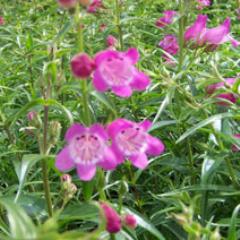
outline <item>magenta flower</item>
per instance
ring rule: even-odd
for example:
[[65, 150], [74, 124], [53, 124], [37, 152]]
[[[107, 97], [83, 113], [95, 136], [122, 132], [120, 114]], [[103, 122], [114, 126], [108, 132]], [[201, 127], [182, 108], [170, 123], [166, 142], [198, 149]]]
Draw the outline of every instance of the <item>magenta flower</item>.
[[203, 39], [204, 35], [206, 31], [207, 19], [209, 18], [205, 15], [198, 15], [197, 19], [196, 20], [192, 26], [188, 27], [184, 35], [184, 38], [186, 42], [191, 41], [195, 42], [200, 46], [205, 42]]
[[199, 10], [201, 10], [205, 7], [207, 7], [211, 5], [211, 0], [197, 0], [198, 3], [197, 8]]
[[88, 181], [92, 179], [95, 175], [97, 166], [101, 167], [106, 170], [113, 170], [117, 165], [116, 157], [113, 152], [108, 145], [108, 136], [103, 126], [99, 124], [94, 124], [89, 129], [77, 123], [71, 126], [67, 131], [65, 137], [67, 144], [58, 154], [56, 160], [55, 165], [57, 169], [64, 172], [76, 167], [79, 178], [84, 181]]
[[87, 7], [87, 12], [91, 13], [95, 13], [99, 10], [97, 9], [103, 8], [103, 5], [102, 0], [93, 0], [91, 4]]
[[[176, 55], [178, 53], [179, 49], [178, 41], [177, 38], [173, 35], [166, 35], [163, 40], [159, 42], [159, 47], [160, 47], [165, 51], [171, 55]], [[167, 61], [171, 61], [171, 60], [168, 56], [164, 54], [163, 56]]]
[[59, 5], [62, 7], [67, 9], [75, 7], [77, 3], [77, 0], [57, 0]]
[[207, 18], [208, 19], [206, 15], [198, 15], [197, 19], [193, 25], [188, 28], [187, 29], [185, 33], [184, 38], [186, 42], [191, 41], [195, 42], [198, 46], [200, 46], [207, 45], [209, 50], [213, 50], [217, 48], [219, 45], [224, 43], [230, 41], [234, 48], [240, 45], [240, 43], [231, 36], [230, 31], [231, 20], [228, 18], [219, 26], [214, 28], [208, 29], [206, 26], [207, 22]]
[[132, 229], [135, 229], [137, 226], [137, 221], [134, 215], [130, 214], [126, 214], [128, 215], [124, 216], [123, 221], [126, 226]]
[[117, 43], [118, 45], [118, 41], [114, 36], [110, 35], [109, 35], [106, 40], [106, 42], [108, 47], [116, 47]]
[[85, 53], [81, 53], [74, 56], [71, 61], [71, 68], [73, 75], [77, 78], [88, 78], [91, 74], [93, 71], [95, 67], [94, 61]]
[[[239, 152], [240, 150], [240, 148], [238, 146], [234, 144], [232, 147], [232, 151], [235, 152]], [[233, 136], [237, 139], [240, 139], [240, 134], [236, 134]]]
[[[224, 80], [226, 81], [224, 82], [220, 82], [210, 85], [206, 88], [206, 90], [208, 94], [212, 94], [216, 91], [220, 89], [225, 89], [223, 88], [227, 87], [231, 88], [234, 84], [236, 81], [236, 79], [234, 78], [228, 78]], [[227, 92], [225, 93], [221, 93], [216, 96], [216, 97], [221, 99], [225, 99], [233, 103], [236, 103], [237, 99], [237, 98], [233, 93]], [[218, 104], [223, 106], [227, 106], [229, 104], [226, 102], [219, 101]]]
[[230, 34], [231, 21], [229, 17], [219, 26], [214, 28], [209, 29], [205, 32], [204, 39], [206, 43], [212, 45], [216, 47], [220, 44], [230, 41], [233, 47], [238, 47], [240, 44], [240, 42], [239, 42], [233, 38]]
[[168, 10], [163, 12], [163, 17], [159, 18], [156, 22], [157, 23], [155, 23], [157, 27], [162, 28], [172, 23], [173, 21], [174, 16], [178, 13], [177, 12], [172, 10]]
[[114, 50], [106, 50], [99, 53], [95, 56], [95, 64], [96, 68], [94, 74], [93, 84], [96, 89], [101, 92], [108, 91], [106, 90], [110, 89], [117, 95], [121, 97], [128, 97], [132, 95], [133, 90], [140, 91], [145, 90], [150, 83], [150, 78], [140, 71], [134, 66], [139, 59], [139, 54], [136, 48], [131, 48], [126, 52], [121, 52]]
[[100, 205], [103, 210], [105, 218], [106, 218], [106, 230], [110, 233], [116, 233], [120, 231], [121, 229], [121, 219], [117, 212], [111, 207], [107, 204], [105, 203], [101, 203]]
[[164, 146], [162, 142], [158, 139], [154, 137], [147, 133], [147, 132], [152, 125], [150, 121], [146, 120], [140, 123], [136, 123], [125, 119], [117, 119], [108, 126], [107, 130], [112, 141], [112, 148], [116, 155], [119, 163], [122, 163], [127, 157], [135, 167], [142, 169], [146, 168], [148, 164], [147, 154], [156, 156], [161, 154], [164, 150]]

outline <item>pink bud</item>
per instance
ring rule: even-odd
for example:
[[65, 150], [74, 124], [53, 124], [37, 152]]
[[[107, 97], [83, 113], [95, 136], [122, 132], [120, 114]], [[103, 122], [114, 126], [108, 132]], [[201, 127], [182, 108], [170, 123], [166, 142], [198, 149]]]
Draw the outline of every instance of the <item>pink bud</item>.
[[71, 183], [72, 179], [72, 178], [69, 174], [65, 174], [61, 176], [61, 180], [62, 182], [66, 182]]
[[123, 221], [126, 226], [132, 229], [135, 229], [137, 226], [137, 221], [135, 217], [133, 216], [135, 215], [128, 214], [124, 217]]
[[107, 204], [105, 203], [101, 203], [100, 205], [103, 210], [106, 220], [106, 230], [110, 233], [116, 233], [120, 231], [121, 229], [121, 221], [120, 217], [116, 211], [111, 207]]
[[107, 26], [106, 24], [101, 24], [99, 28], [100, 32], [102, 32], [106, 30]]
[[109, 35], [106, 40], [107, 46], [110, 47], [115, 47], [117, 45], [118, 41], [114, 36], [110, 35]]
[[91, 74], [93, 71], [95, 67], [94, 61], [85, 53], [81, 53], [74, 56], [71, 61], [71, 67], [73, 75], [77, 78], [88, 78]]
[[29, 121], [33, 121], [37, 116], [38, 115], [37, 112], [33, 111], [29, 112], [28, 111], [27, 118]]
[[102, 0], [93, 0], [91, 4], [88, 6], [87, 11], [87, 12], [91, 13], [95, 13], [99, 10], [97, 9], [103, 8], [103, 5]]
[[5, 22], [3, 17], [1, 15], [0, 18], [0, 27], [2, 24], [3, 26]]
[[60, 6], [67, 9], [74, 8], [76, 6], [77, 2], [77, 0], [57, 0], [59, 5]]

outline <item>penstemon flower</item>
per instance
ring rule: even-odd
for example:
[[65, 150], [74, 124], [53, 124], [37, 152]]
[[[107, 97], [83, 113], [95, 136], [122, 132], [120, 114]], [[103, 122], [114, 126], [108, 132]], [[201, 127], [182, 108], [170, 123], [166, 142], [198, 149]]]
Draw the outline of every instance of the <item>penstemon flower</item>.
[[136, 123], [125, 119], [118, 119], [108, 125], [107, 129], [108, 133], [112, 140], [112, 148], [116, 155], [119, 163], [122, 163], [127, 157], [131, 161], [134, 166], [138, 168], [143, 169], [147, 167], [148, 163], [147, 154], [156, 156], [161, 154], [164, 150], [164, 146], [162, 142], [158, 139], [154, 137], [147, 133], [147, 132], [152, 125], [150, 121], [146, 120], [140, 123]]
[[116, 233], [120, 231], [122, 226], [121, 221], [121, 219], [117, 212], [108, 204], [106, 203], [101, 203], [100, 205], [103, 210], [106, 221], [106, 230], [110, 233]]
[[205, 15], [198, 15], [198, 16], [194, 24], [188, 28], [187, 29], [185, 33], [184, 38], [186, 42], [191, 41], [193, 41], [196, 45], [200, 46], [207, 45], [209, 51], [210, 50], [215, 50], [219, 45], [224, 43], [230, 41], [233, 47], [239, 47], [240, 43], [231, 36], [230, 31], [231, 21], [229, 17], [220, 25], [214, 28], [208, 29], [206, 26], [208, 17]]
[[163, 28], [168, 25], [172, 23], [173, 21], [174, 16], [176, 16], [177, 12], [172, 10], [167, 10], [163, 12], [163, 17], [159, 18], [156, 22], [157, 23], [155, 23], [157, 27], [162, 28]]
[[102, 125], [98, 124], [95, 124], [88, 128], [76, 123], [71, 126], [67, 131], [65, 137], [67, 144], [58, 154], [56, 160], [55, 164], [56, 168], [63, 172], [68, 171], [75, 167], [76, 167], [79, 178], [84, 181], [88, 181], [92, 179], [95, 175], [96, 171], [96, 167], [101, 167], [106, 170], [112, 170], [116, 168], [117, 164], [116, 158], [113, 152], [108, 145], [108, 136]]
[[134, 65], [138, 62], [139, 58], [139, 54], [136, 48], [130, 48], [128, 51], [124, 52], [113, 50], [106, 50], [99, 53], [95, 56], [95, 66], [96, 68], [94, 74], [93, 84], [96, 89], [101, 92], [108, 91], [106, 90], [111, 89], [117, 96], [124, 97], [128, 97], [132, 95], [133, 90], [140, 91], [145, 90], [150, 83], [150, 78], [143, 73], [139, 71]]
[[73, 74], [76, 78], [85, 79], [89, 77], [92, 73], [95, 67], [94, 61], [85, 53], [81, 53], [74, 56], [71, 61], [71, 69]]
[[[178, 53], [179, 49], [178, 41], [176, 37], [177, 36], [171, 35], [166, 35], [162, 41], [160, 41], [158, 46], [160, 47], [165, 51], [171, 55], [176, 55]], [[167, 61], [171, 61], [171, 60], [168, 56], [164, 54], [163, 56]]]
[[[236, 82], [236, 78], [226, 78], [224, 82], [220, 82], [213, 84], [209, 85], [206, 90], [208, 94], [212, 94], [216, 91], [220, 89], [224, 89], [224, 87], [228, 87], [227, 86], [231, 88], [234, 84]], [[232, 93], [228, 92], [224, 92], [217, 95], [216, 97], [221, 99], [225, 99], [233, 103], [236, 103], [237, 99], [237, 97]], [[227, 102], [219, 101], [218, 104], [223, 106], [227, 106], [228, 104]]]

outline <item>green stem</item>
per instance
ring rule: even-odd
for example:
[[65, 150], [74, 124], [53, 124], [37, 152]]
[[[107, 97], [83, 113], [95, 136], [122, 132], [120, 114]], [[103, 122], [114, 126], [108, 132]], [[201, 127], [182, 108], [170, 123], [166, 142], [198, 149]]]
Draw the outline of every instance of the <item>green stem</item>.
[[121, 7], [119, 1], [120, 0], [115, 0], [116, 13], [115, 14], [116, 22], [116, 26], [118, 34], [119, 41], [120, 45], [120, 50], [123, 51], [123, 37], [121, 25], [120, 21], [121, 19]]
[[110, 239], [112, 240], [116, 240], [115, 234], [110, 234]]
[[192, 175], [193, 184], [194, 182], [195, 184], [195, 179], [194, 168], [194, 164], [192, 151], [192, 147], [189, 139], [187, 140], [189, 155], [189, 163], [190, 171]]
[[90, 111], [88, 103], [88, 87], [87, 82], [86, 80], [82, 80], [81, 85], [82, 83], [82, 96], [83, 106], [84, 112], [85, 124], [89, 126], [91, 123], [91, 118]]
[[179, 62], [178, 69], [180, 72], [183, 64], [184, 56], [184, 35], [185, 25], [184, 8], [184, 4], [183, 0], [179, 0], [180, 19], [179, 22], [179, 49], [180, 47], [179, 56]]
[[227, 158], [224, 158], [225, 161], [229, 172], [229, 174], [232, 180], [233, 184], [236, 189], [239, 189], [240, 187], [239, 183], [238, 183], [236, 175], [235, 175], [233, 167], [231, 163], [231, 160]]
[[48, 106], [44, 106], [44, 117], [43, 142], [43, 153], [44, 157], [42, 160], [42, 166], [43, 182], [45, 195], [45, 199], [47, 203], [48, 213], [51, 218], [53, 215], [52, 203], [50, 189], [49, 183], [48, 174], [47, 158], [46, 156], [48, 151], [47, 137], [48, 125], [48, 110], [49, 112]]

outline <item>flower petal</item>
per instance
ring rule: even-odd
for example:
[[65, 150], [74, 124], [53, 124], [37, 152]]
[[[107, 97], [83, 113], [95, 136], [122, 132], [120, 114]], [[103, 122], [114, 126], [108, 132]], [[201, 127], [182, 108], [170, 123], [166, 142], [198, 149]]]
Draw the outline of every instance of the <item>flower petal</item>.
[[140, 169], [145, 169], [148, 165], [148, 160], [146, 154], [142, 153], [138, 155], [130, 156], [129, 158], [134, 166]]
[[136, 74], [132, 82], [131, 83], [132, 88], [139, 91], [143, 91], [144, 90], [149, 86], [150, 82], [150, 78], [142, 72], [140, 72], [136, 71]]
[[133, 123], [125, 119], [118, 118], [120, 119], [117, 119], [107, 126], [107, 131], [109, 135], [112, 139], [114, 139], [118, 133], [122, 130], [126, 128], [134, 126], [133, 125]]
[[140, 56], [138, 50], [135, 48], [129, 48], [131, 49], [127, 49], [129, 50], [125, 53], [127, 57], [129, 57], [132, 63], [132, 64], [136, 64], [139, 60]]
[[152, 126], [152, 122], [148, 120], [145, 120], [140, 123], [139, 124], [140, 128], [141, 127], [146, 131], [148, 131]]
[[82, 181], [89, 181], [95, 176], [96, 172], [96, 166], [94, 165], [85, 165], [79, 164], [75, 167], [77, 168], [77, 173], [79, 177]]
[[114, 153], [110, 148], [106, 147], [103, 159], [102, 161], [98, 163], [98, 166], [102, 167], [105, 170], [114, 170], [117, 166], [118, 165], [115, 154]]
[[105, 140], [108, 140], [108, 136], [106, 131], [102, 125], [97, 123], [95, 124], [94, 124], [90, 127], [89, 131], [90, 129], [90, 133], [99, 135], [99, 136]]
[[93, 80], [93, 84], [95, 88], [97, 91], [102, 92], [106, 91], [108, 88], [108, 87], [103, 78], [99, 70], [96, 70], [94, 73]]
[[103, 51], [102, 51], [96, 54], [94, 60], [95, 60], [95, 64], [97, 68], [102, 62], [103, 62], [109, 58], [114, 58], [118, 57], [119, 53], [117, 51], [111, 50], [105, 50]]
[[73, 160], [70, 155], [69, 149], [68, 147], [64, 147], [58, 154], [56, 158], [56, 160], [55, 164], [56, 168], [60, 171], [68, 171], [72, 169], [75, 165]]
[[83, 134], [81, 133], [85, 132], [85, 129], [83, 125], [76, 123], [72, 125], [67, 131], [65, 135], [65, 140], [68, 142], [70, 142], [73, 137], [78, 134]]
[[159, 155], [164, 152], [165, 148], [164, 144], [157, 138], [153, 137], [150, 135], [148, 135], [147, 138], [148, 147], [147, 152], [148, 154], [156, 156]]
[[132, 90], [130, 86], [114, 86], [113, 85], [112, 90], [116, 95], [120, 97], [127, 98], [131, 96], [132, 94]]

